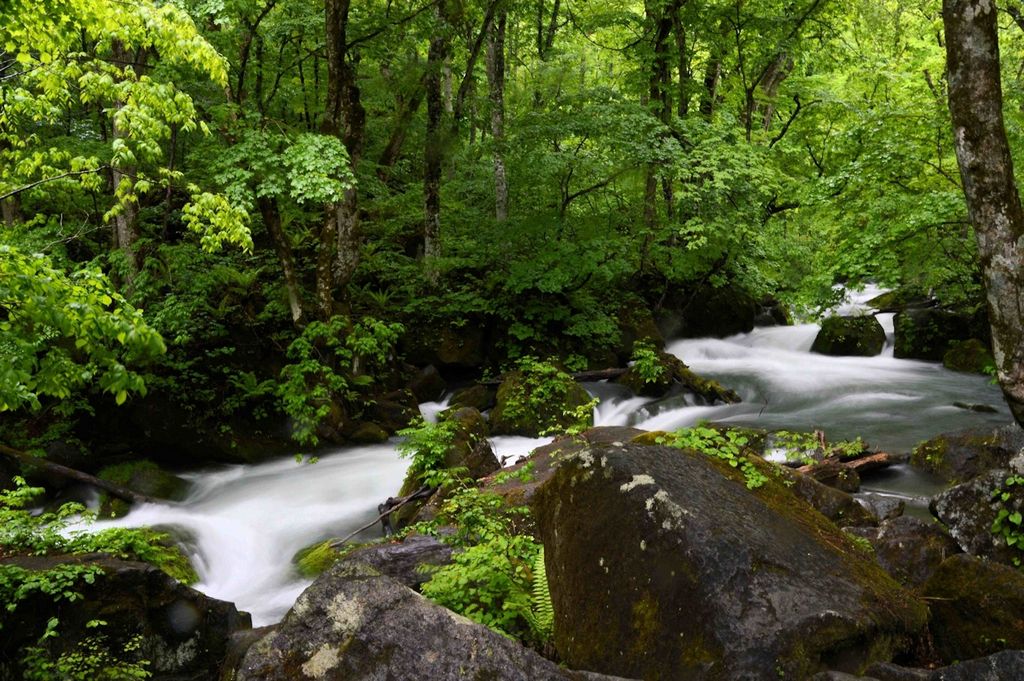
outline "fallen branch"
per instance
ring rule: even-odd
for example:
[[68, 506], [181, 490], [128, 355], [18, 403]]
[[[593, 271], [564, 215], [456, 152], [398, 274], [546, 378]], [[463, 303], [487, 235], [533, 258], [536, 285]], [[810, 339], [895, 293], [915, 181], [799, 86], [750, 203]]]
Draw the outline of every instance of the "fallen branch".
[[841, 460], [837, 457], [831, 457], [816, 463], [802, 466], [795, 469], [800, 473], [813, 476], [817, 471], [827, 469], [842, 468], [862, 473], [888, 467], [895, 463], [894, 457], [886, 452], [865, 452], [862, 456], [849, 460]]
[[31, 455], [4, 445], [0, 444], [0, 453], [25, 465], [36, 467], [58, 476], [87, 484], [102, 490], [115, 497], [131, 503], [160, 503], [160, 500], [136, 492], [130, 489], [77, 470], [49, 461], [45, 458], [35, 457]]
[[[371, 528], [379, 522], [384, 522], [390, 515], [390, 514], [411, 502], [419, 499], [428, 498], [433, 495], [436, 489], [424, 486], [415, 492], [405, 497], [396, 498], [390, 498], [383, 504], [378, 507], [380, 513], [376, 518], [365, 525], [355, 530], [343, 538], [330, 543], [329, 548], [334, 549], [338, 548], [346, 543], [360, 533]], [[384, 527], [390, 527], [389, 522]]]

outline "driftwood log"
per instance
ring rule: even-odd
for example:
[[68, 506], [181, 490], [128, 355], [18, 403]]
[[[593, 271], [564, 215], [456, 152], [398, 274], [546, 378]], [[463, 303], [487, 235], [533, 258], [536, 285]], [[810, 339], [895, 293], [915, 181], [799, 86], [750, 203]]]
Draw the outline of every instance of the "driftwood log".
[[897, 458], [886, 452], [871, 452], [865, 451], [863, 454], [854, 458], [844, 459], [837, 457], [830, 457], [818, 462], [802, 466], [796, 469], [799, 472], [813, 477], [817, 477], [816, 473], [833, 470], [837, 468], [841, 468], [855, 472], [859, 474], [888, 467], [897, 462]]
[[379, 515], [371, 521], [342, 538], [330, 543], [329, 547], [333, 549], [339, 548], [360, 533], [372, 527], [378, 523], [382, 523], [385, 535], [393, 534], [393, 529], [390, 523], [390, 514], [409, 503], [422, 499], [427, 499], [435, 493], [438, 489], [425, 486], [407, 496], [395, 498], [391, 497], [378, 506]]
[[27, 466], [35, 467], [49, 473], [68, 479], [84, 483], [104, 491], [110, 495], [131, 503], [160, 503], [161, 500], [141, 494], [122, 486], [96, 477], [87, 473], [49, 461], [44, 458], [36, 457], [5, 445], [0, 444], [0, 454]]

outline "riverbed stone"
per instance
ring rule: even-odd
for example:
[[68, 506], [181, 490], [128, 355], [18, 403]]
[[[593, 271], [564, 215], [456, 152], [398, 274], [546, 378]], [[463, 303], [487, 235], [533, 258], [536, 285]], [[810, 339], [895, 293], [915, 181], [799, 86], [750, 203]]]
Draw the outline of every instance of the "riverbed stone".
[[[190, 485], [188, 481], [162, 468], [154, 462], [147, 460], [139, 460], [126, 462], [106, 467], [98, 472], [97, 477], [129, 489], [135, 492], [152, 498], [179, 501], [186, 497]], [[100, 504], [99, 515], [120, 517], [126, 514], [130, 508], [130, 504], [124, 500], [115, 498], [104, 492], [100, 496]]]
[[741, 333], [747, 333], [753, 329], [759, 310], [758, 300], [742, 286], [735, 282], [721, 286], [703, 285], [695, 290], [682, 290], [668, 294], [653, 314], [663, 338], [674, 338], [725, 337]]
[[875, 317], [870, 315], [848, 317], [834, 316], [824, 319], [821, 324], [821, 328], [813, 343], [811, 352], [835, 356], [875, 356], [881, 353], [885, 343], [885, 332]]
[[765, 461], [750, 459], [768, 478], [764, 486], [749, 490], [739, 469], [700, 453], [661, 446], [615, 443], [591, 446], [563, 459], [554, 475], [535, 493], [533, 507], [545, 549], [547, 574], [555, 612], [555, 647], [568, 664], [613, 674], [645, 678], [708, 681], [805, 678], [825, 669], [855, 673], [872, 661], [886, 660], [923, 631], [928, 615], [923, 603], [889, 577], [866, 551], [792, 492]]
[[463, 388], [454, 392], [449, 402], [451, 408], [469, 407], [474, 408], [481, 412], [484, 412], [494, 407], [496, 398], [496, 390], [482, 384], [474, 384], [474, 385]]
[[915, 588], [925, 583], [948, 557], [958, 554], [962, 551], [945, 529], [937, 523], [910, 516], [902, 516], [884, 521], [879, 527], [861, 527], [848, 530], [856, 535], [867, 539], [874, 549], [876, 558], [881, 566], [900, 583]]
[[975, 338], [962, 341], [956, 341], [950, 344], [949, 348], [943, 356], [943, 364], [946, 368], [956, 371], [971, 373], [984, 373], [995, 365], [995, 361], [991, 351], [983, 342]]
[[248, 649], [237, 672], [236, 681], [420, 681], [424, 679], [486, 679], [490, 681], [521, 681], [612, 680], [608, 677], [565, 670], [520, 644], [433, 603], [398, 582], [359, 562], [338, 563], [306, 589], [278, 627]]
[[988, 330], [987, 319], [983, 311], [975, 313], [937, 308], [916, 308], [902, 311], [896, 314], [894, 321], [894, 355], [899, 358], [941, 361], [955, 342], [976, 338], [986, 339]]
[[[1024, 485], [1006, 485], [1012, 474], [1011, 470], [997, 469], [978, 476], [965, 483], [957, 485], [934, 497], [929, 504], [933, 515], [948, 528], [951, 536], [966, 553], [991, 559], [1005, 563], [1012, 563], [1022, 557], [1021, 548], [1008, 545], [1004, 535], [992, 531], [993, 525], [1001, 511], [1024, 513]], [[1008, 498], [1002, 497], [1004, 490]]]
[[[31, 593], [12, 611], [0, 610], [0, 681], [20, 681], [26, 676], [20, 667], [23, 648], [36, 645], [50, 618], [59, 618], [59, 636], [47, 640], [44, 645], [53, 658], [72, 651], [89, 636], [106, 636], [106, 646], [115, 655], [121, 654], [129, 642], [138, 637], [138, 658], [150, 661], [149, 670], [154, 681], [219, 678], [231, 633], [251, 627], [249, 615], [238, 612], [233, 604], [211, 598], [174, 580], [155, 567], [144, 563], [120, 560], [97, 554], [70, 556], [9, 557], [0, 559], [0, 571], [22, 569], [41, 574], [50, 570], [75, 566], [94, 568], [100, 572], [92, 584], [80, 582], [71, 589], [82, 596], [76, 601], [55, 603], [51, 596], [37, 592]], [[97, 628], [86, 626], [93, 620], [103, 620], [107, 623]]]
[[985, 656], [1005, 649], [1024, 649], [1024, 574], [1014, 568], [965, 555], [956, 555], [944, 561], [923, 587], [923, 594], [929, 601], [931, 613], [930, 629], [937, 653], [948, 663], [956, 661]]
[[1015, 425], [1008, 425], [994, 430], [974, 429], [942, 434], [916, 445], [909, 460], [912, 465], [949, 481], [966, 481], [989, 470], [1007, 467], [1011, 459], [1024, 449], [1024, 430]]

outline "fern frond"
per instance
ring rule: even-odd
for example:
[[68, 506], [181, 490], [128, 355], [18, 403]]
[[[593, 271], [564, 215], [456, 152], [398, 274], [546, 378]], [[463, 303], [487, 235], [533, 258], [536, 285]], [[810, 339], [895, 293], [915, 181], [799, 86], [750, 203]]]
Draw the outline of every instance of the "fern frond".
[[553, 638], [554, 620], [554, 610], [547, 578], [543, 546], [542, 545], [534, 560], [533, 567], [533, 575], [531, 589], [531, 604], [532, 608], [529, 618], [529, 622], [539, 640], [545, 642]]

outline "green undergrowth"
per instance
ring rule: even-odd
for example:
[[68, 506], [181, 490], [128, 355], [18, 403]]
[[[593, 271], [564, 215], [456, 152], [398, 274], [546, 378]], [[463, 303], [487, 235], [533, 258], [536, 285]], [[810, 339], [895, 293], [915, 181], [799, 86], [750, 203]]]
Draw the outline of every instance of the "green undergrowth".
[[660, 435], [655, 441], [659, 443], [682, 449], [690, 449], [722, 461], [741, 472], [748, 489], [755, 489], [765, 484], [769, 479], [747, 455], [747, 447], [751, 440], [743, 432], [735, 430], [719, 431], [703, 422], [695, 426]]
[[1003, 485], [993, 490], [990, 498], [999, 505], [996, 517], [993, 522], [991, 528], [992, 534], [1003, 539], [1010, 548], [1015, 549], [1016, 554], [1012, 559], [1013, 564], [1021, 568], [1024, 555], [1024, 516], [1019, 508], [1009, 505], [1014, 496], [1019, 495], [1024, 488], [1024, 476], [1018, 475], [1011, 475], [1005, 479]]

